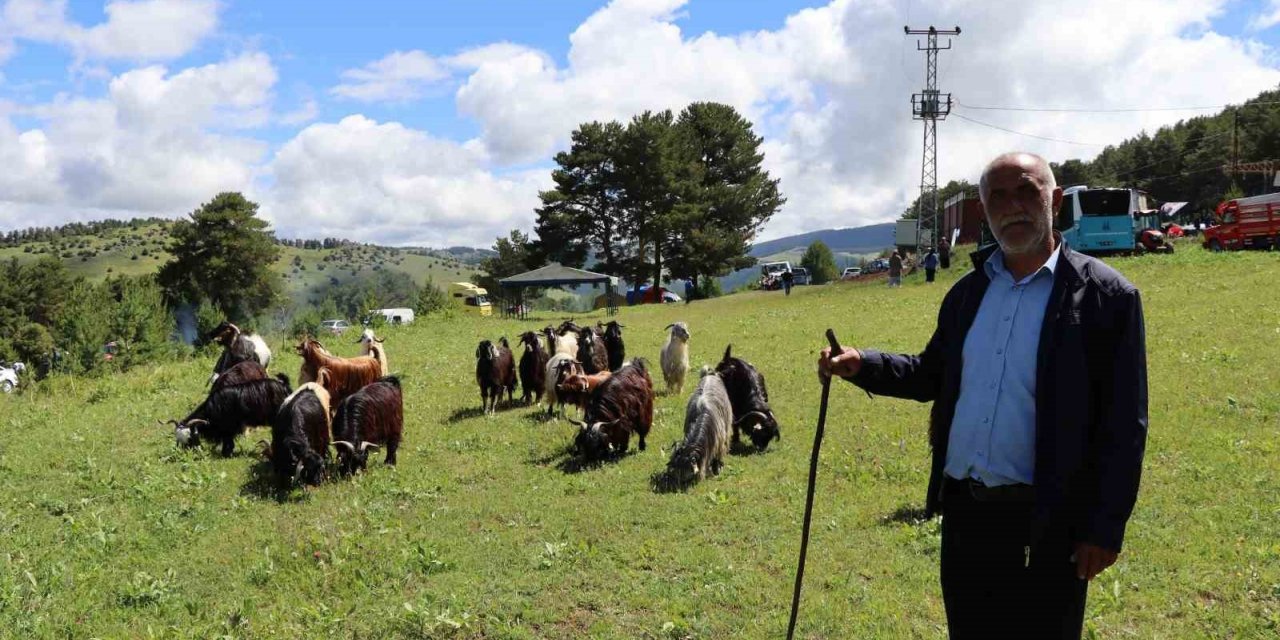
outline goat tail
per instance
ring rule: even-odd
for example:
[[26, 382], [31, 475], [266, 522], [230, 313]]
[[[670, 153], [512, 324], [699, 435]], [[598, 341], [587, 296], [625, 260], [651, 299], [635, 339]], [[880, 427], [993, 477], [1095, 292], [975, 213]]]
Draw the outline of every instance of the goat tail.
[[384, 382], [390, 384], [398, 389], [401, 388], [401, 382], [399, 374], [392, 374], [383, 377], [377, 380], [377, 382]]
[[731, 357], [732, 344], [728, 344], [726, 348], [723, 359], [724, 361], [728, 361]]
[[647, 373], [648, 371], [648, 362], [645, 358], [637, 358], [631, 361], [630, 364], [635, 367], [642, 372]]
[[287, 388], [292, 388], [291, 382], [289, 377], [285, 373], [281, 372], [276, 374], [275, 378], [284, 384]]

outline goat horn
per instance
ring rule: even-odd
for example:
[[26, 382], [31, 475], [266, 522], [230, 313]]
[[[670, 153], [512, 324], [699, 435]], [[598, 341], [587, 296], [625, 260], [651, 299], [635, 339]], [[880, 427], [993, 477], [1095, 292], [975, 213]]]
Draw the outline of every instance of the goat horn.
[[362, 441], [360, 445], [360, 450], [363, 451], [370, 449], [374, 449], [375, 450], [380, 449], [380, 445], [370, 442]]
[[298, 478], [303, 470], [304, 464], [303, 460], [299, 459], [297, 464], [295, 468], [294, 474], [295, 480]]
[[664, 329], [669, 329], [675, 326], [674, 323], [666, 326]]
[[570, 422], [581, 429], [586, 429], [590, 426], [586, 423], [572, 418], [568, 418]]
[[341, 447], [345, 447], [351, 452], [355, 452], [355, 446], [353, 443], [345, 441], [334, 441], [335, 448]]
[[157, 419], [157, 424], [162, 425], [172, 424], [176, 427], [182, 426], [178, 421], [171, 419], [166, 421]]
[[374, 338], [374, 341], [380, 344], [384, 342], [384, 339], [380, 338]]
[[768, 417], [764, 413], [757, 411], [752, 411], [741, 417], [741, 418], [734, 422], [735, 426], [741, 425], [745, 421], [753, 416], [757, 416], [762, 419], [767, 419]]
[[191, 420], [186, 423], [186, 426], [194, 428], [198, 423], [204, 425], [210, 424], [207, 420], [203, 419], [196, 418]]

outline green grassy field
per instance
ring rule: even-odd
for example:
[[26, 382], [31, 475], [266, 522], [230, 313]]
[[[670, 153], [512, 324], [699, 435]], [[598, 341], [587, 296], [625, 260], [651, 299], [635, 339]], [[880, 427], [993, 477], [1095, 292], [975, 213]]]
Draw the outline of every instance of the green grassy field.
[[[475, 270], [472, 266], [454, 260], [365, 245], [354, 245], [333, 249], [303, 249], [282, 245], [280, 256], [273, 269], [282, 276], [286, 295], [297, 301], [306, 302], [313, 292], [333, 281], [346, 282], [358, 276], [367, 276], [376, 268], [405, 272], [420, 286], [430, 279], [439, 287], [457, 281], [469, 281]], [[0, 262], [16, 256], [22, 262], [48, 255], [55, 255], [64, 261], [72, 275], [98, 281], [110, 275], [142, 275], [156, 272], [170, 257], [166, 249], [169, 242], [168, 231], [160, 225], [152, 224], [134, 228], [109, 229], [95, 235], [76, 236], [53, 242], [33, 242], [17, 247], [0, 248]]]
[[[693, 364], [715, 363], [729, 342], [767, 378], [784, 437], [764, 454], [731, 456], [722, 475], [682, 493], [656, 493], [649, 486], [681, 432], [685, 396], [660, 397], [649, 451], [578, 473], [565, 457], [573, 426], [540, 419], [533, 408], [513, 407], [484, 418], [472, 377], [475, 342], [546, 324], [466, 317], [390, 329], [386, 341], [393, 369], [404, 374], [407, 431], [398, 469], [373, 464], [367, 474], [280, 496], [272, 492], [263, 464], [248, 452], [268, 431], [252, 430], [231, 458], [174, 449], [171, 431], [155, 424], [157, 418], [180, 417], [200, 400], [212, 358], [158, 366], [98, 380], [56, 380], [0, 404], [0, 632], [7, 637], [779, 638], [785, 630], [819, 390], [813, 363], [828, 325], [847, 343], [916, 351], [928, 337], [941, 296], [959, 271], [954, 269], [929, 287], [915, 274], [897, 291], [870, 284], [799, 288], [791, 295], [754, 292], [695, 304], [622, 310], [629, 355], [656, 361], [667, 322], [689, 321]], [[1271, 638], [1280, 633], [1280, 314], [1280, 257], [1273, 253], [1210, 254], [1185, 244], [1176, 255], [1113, 260], [1144, 292], [1149, 340], [1151, 427], [1143, 486], [1121, 561], [1091, 585], [1087, 624], [1089, 638]], [[946, 630], [937, 577], [939, 526], [910, 516], [922, 503], [927, 470], [926, 405], [863, 395], [842, 382], [834, 389], [820, 476], [799, 636], [807, 638], [943, 638]], [[277, 369], [296, 377], [298, 358], [277, 343]], [[350, 356], [353, 344], [330, 345]]]

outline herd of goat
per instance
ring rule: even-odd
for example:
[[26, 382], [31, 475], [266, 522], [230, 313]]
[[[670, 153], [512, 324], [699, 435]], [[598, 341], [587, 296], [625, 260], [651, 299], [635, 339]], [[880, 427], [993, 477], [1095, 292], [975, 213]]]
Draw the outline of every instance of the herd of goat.
[[280, 482], [318, 484], [327, 476], [331, 447], [336, 453], [337, 468], [345, 475], [366, 467], [370, 451], [386, 447], [385, 463], [394, 465], [403, 432], [403, 398], [398, 377], [388, 374], [387, 356], [381, 341], [368, 329], [359, 338], [365, 355], [347, 359], [331, 355], [316, 339], [304, 338], [295, 348], [303, 360], [297, 389], [292, 389], [287, 374], [267, 375], [272, 353], [259, 336], [242, 332], [236, 325], [224, 321], [207, 338], [223, 346], [223, 352], [214, 369], [207, 398], [181, 421], [171, 420], [178, 445], [196, 447], [203, 440], [219, 443], [224, 457], [232, 454], [236, 438], [252, 426], [271, 425], [271, 442], [261, 441], [262, 451]]
[[[366, 467], [370, 451], [386, 448], [385, 463], [394, 465], [403, 434], [403, 397], [398, 376], [388, 374], [387, 354], [381, 340], [367, 328], [361, 335], [362, 355], [348, 359], [330, 354], [319, 341], [305, 336], [295, 348], [302, 361], [298, 388], [292, 388], [287, 374], [267, 375], [272, 353], [262, 338], [225, 321], [207, 336], [224, 348], [213, 372], [207, 397], [185, 419], [161, 421], [173, 425], [177, 445], [193, 447], [205, 441], [220, 445], [222, 456], [232, 455], [236, 438], [253, 426], [271, 425], [271, 440], [258, 442], [279, 482], [317, 484], [327, 477], [333, 450], [338, 471], [345, 476]], [[621, 325], [615, 321], [584, 328], [568, 320], [557, 327], [525, 332], [518, 339], [524, 350], [517, 365], [507, 338], [478, 343], [476, 373], [484, 414], [496, 412], [503, 393], [510, 405], [519, 382], [524, 405], [546, 403], [547, 416], [564, 415], [568, 405], [581, 413], [573, 448], [586, 462], [625, 454], [634, 435], [642, 452], [653, 423], [655, 390], [646, 359], [627, 360]], [[685, 483], [719, 473], [725, 455], [744, 433], [759, 451], [781, 435], [770, 406], [764, 378], [749, 362], [733, 356], [731, 345], [715, 368], [704, 366], [686, 408], [683, 440], [675, 447], [667, 469], [674, 479]], [[687, 324], [679, 322], [667, 326], [668, 338], [660, 353], [661, 370], [667, 393], [682, 393], [689, 368]]]
[[[518, 371], [524, 405], [545, 402], [548, 415], [564, 414], [566, 404], [581, 412], [582, 420], [571, 420], [579, 429], [574, 442], [574, 450], [587, 461], [626, 453], [633, 434], [638, 438], [638, 448], [643, 451], [653, 421], [655, 393], [647, 362], [643, 358], [627, 361], [621, 323], [599, 323], [593, 328], [566, 321], [557, 328], [549, 326], [540, 332], [528, 331], [519, 336], [524, 349], [517, 364], [507, 339], [481, 341], [476, 350], [476, 375], [484, 413], [494, 413], [503, 394], [513, 403]], [[733, 356], [730, 345], [716, 368], [702, 367], [700, 379], [687, 404], [683, 441], [676, 446], [667, 469], [677, 481], [686, 482], [717, 474], [732, 443], [738, 443], [744, 433], [760, 451], [781, 435], [770, 406], [764, 378], [749, 362]], [[690, 334], [685, 322], [667, 325], [668, 337], [660, 353], [660, 365], [667, 393], [682, 393], [689, 368], [688, 345]]]

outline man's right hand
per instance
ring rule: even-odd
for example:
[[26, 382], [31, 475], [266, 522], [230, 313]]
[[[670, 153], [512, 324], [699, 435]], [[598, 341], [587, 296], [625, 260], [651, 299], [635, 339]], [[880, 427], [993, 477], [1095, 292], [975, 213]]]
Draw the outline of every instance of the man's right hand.
[[860, 370], [862, 362], [861, 354], [857, 349], [850, 347], [844, 347], [844, 352], [837, 357], [831, 357], [831, 347], [824, 347], [821, 351], [818, 365], [820, 377], [824, 379], [834, 376], [844, 378], [855, 376]]

